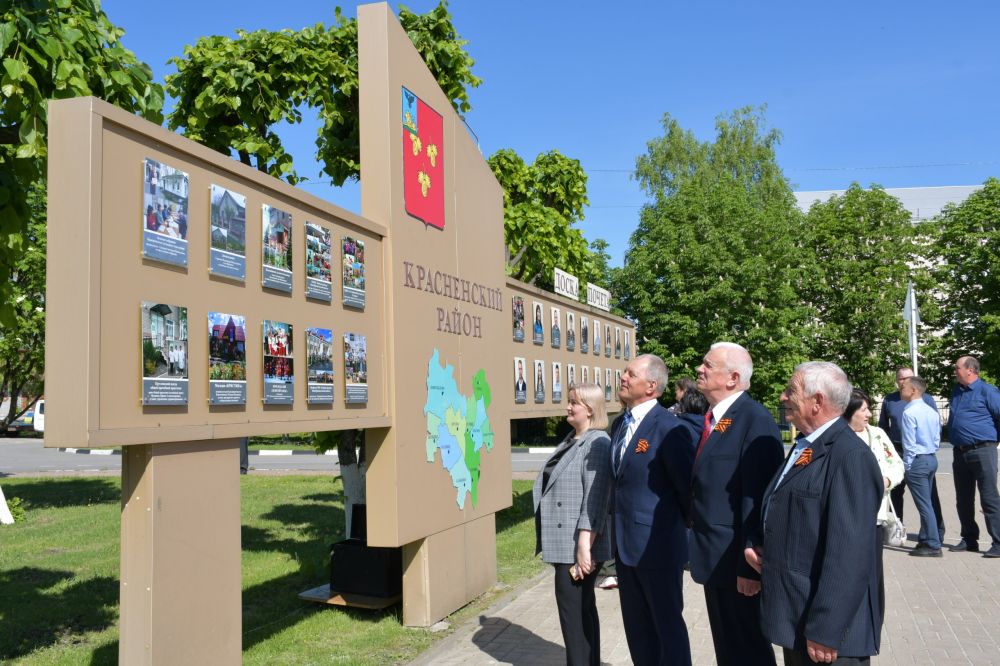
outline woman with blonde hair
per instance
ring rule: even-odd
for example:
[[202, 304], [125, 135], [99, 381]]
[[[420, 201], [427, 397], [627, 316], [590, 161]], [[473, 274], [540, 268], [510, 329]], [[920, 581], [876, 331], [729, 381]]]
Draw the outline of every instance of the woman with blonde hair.
[[594, 589], [594, 583], [602, 562], [611, 556], [606, 524], [612, 482], [610, 439], [604, 430], [608, 423], [603, 389], [592, 383], [582, 383], [571, 388], [568, 393], [567, 422], [574, 428], [558, 446], [543, 468], [534, 485], [533, 494], [536, 523], [536, 551], [555, 568], [555, 593], [568, 665], [600, 665], [600, 629]]

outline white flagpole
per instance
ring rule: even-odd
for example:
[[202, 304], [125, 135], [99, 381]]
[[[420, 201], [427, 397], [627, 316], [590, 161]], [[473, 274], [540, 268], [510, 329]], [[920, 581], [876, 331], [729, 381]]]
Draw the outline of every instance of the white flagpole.
[[914, 375], [919, 375], [918, 369], [917, 350], [917, 325], [919, 322], [919, 316], [912, 282], [909, 282], [907, 292], [903, 314], [904, 318], [909, 324], [909, 341], [911, 364]]

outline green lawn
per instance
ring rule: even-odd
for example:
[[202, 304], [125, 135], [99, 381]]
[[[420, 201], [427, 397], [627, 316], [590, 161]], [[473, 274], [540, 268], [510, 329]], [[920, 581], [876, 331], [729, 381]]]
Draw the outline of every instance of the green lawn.
[[[117, 477], [7, 478], [1, 482], [6, 497], [21, 497], [29, 507], [26, 522], [0, 527], [0, 664], [117, 664], [117, 642], [120, 485]], [[336, 608], [300, 601], [296, 594], [328, 581], [328, 546], [344, 532], [341, 482], [326, 476], [248, 476], [242, 477], [243, 659], [246, 664], [384, 664], [406, 662], [444, 635], [402, 626], [399, 606], [380, 613]], [[529, 481], [513, 481], [514, 506], [497, 515], [498, 580], [512, 586], [541, 571], [545, 566], [534, 556], [534, 538]], [[453, 625], [474, 616], [497, 597], [494, 592], [452, 616]]]

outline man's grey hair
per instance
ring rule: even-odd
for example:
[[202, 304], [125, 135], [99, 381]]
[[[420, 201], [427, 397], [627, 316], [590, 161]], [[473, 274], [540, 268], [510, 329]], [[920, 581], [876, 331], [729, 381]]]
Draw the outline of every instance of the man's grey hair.
[[656, 386], [655, 392], [657, 397], [663, 394], [667, 386], [669, 380], [667, 367], [661, 358], [653, 354], [645, 354], [638, 356], [636, 360], [643, 362], [645, 369], [644, 375], [646, 380], [653, 382]]
[[751, 379], [753, 372], [753, 362], [748, 350], [736, 343], [721, 341], [711, 345], [710, 350], [721, 349], [725, 350], [726, 368], [727, 372], [736, 372], [740, 378], [740, 382], [739, 389], [744, 390], [749, 388]]
[[978, 375], [980, 371], [980, 364], [978, 359], [973, 356], [964, 356], [959, 359], [959, 364], [964, 368], [973, 372]]
[[801, 376], [804, 395], [809, 396], [820, 394], [824, 395], [834, 408], [842, 415], [849, 403], [853, 387], [846, 374], [839, 366], [831, 362], [811, 361], [798, 365], [795, 369], [795, 373]]

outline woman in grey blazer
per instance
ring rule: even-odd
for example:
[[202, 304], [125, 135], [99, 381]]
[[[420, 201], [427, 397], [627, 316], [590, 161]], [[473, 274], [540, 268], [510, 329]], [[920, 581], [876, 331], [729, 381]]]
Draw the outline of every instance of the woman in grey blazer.
[[608, 423], [603, 389], [592, 382], [571, 387], [568, 395], [567, 422], [575, 429], [558, 446], [536, 480], [533, 491], [536, 522], [537, 550], [555, 569], [555, 593], [568, 665], [600, 665], [599, 621], [593, 584], [603, 561], [611, 557], [610, 542], [605, 527], [612, 484], [610, 440], [604, 430]]

